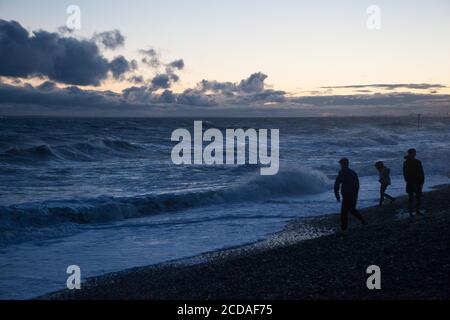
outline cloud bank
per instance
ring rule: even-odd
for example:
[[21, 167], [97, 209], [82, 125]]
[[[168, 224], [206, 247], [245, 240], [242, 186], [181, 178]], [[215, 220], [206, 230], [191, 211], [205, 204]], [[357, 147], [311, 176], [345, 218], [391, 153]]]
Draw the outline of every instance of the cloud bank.
[[0, 76], [27, 78], [32, 77], [44, 77], [57, 82], [74, 85], [88, 85], [97, 86], [108, 77], [110, 71], [117, 79], [130, 69], [128, 61], [123, 57], [119, 57], [111, 61], [107, 60], [101, 53], [96, 41], [101, 41], [107, 48], [114, 48], [123, 43], [123, 36], [117, 31], [95, 35], [93, 40], [81, 40], [71, 37], [66, 37], [59, 34], [41, 30], [30, 33], [16, 21], [10, 21], [0, 20]]
[[[295, 96], [287, 92], [269, 88], [266, 83], [268, 75], [256, 71], [238, 82], [209, 80], [205, 79], [181, 92], [174, 92], [172, 86], [180, 81], [182, 72], [185, 68], [185, 61], [181, 59], [165, 62], [157, 50], [151, 47], [139, 51], [140, 61], [132, 60], [120, 55], [108, 60], [102, 53], [106, 50], [115, 50], [125, 45], [125, 37], [117, 30], [96, 33], [89, 39], [77, 39], [64, 29], [57, 33], [41, 30], [29, 32], [17, 22], [0, 20], [0, 115], [63, 115], [116, 116], [150, 116], [154, 115], [177, 116], [213, 116], [294, 115], [335, 115], [354, 114], [358, 115], [403, 114], [414, 112], [448, 112], [450, 99], [448, 95], [426, 93], [396, 92], [395, 89], [438, 90], [446, 87], [440, 84], [376, 84], [321, 87], [327, 91], [318, 91], [310, 96]], [[108, 79], [127, 82], [128, 87], [121, 92], [103, 91], [86, 89], [82, 86], [98, 86]], [[332, 89], [357, 89], [358, 95], [332, 95]], [[371, 94], [371, 89], [383, 89], [393, 91], [388, 94]], [[30, 79], [41, 78], [41, 84], [34, 86], [26, 82]]]
[[391, 90], [398, 89], [417, 89], [421, 90], [432, 89], [442, 89], [447, 87], [440, 84], [432, 84], [424, 83], [416, 84], [412, 83], [410, 84], [378, 84], [356, 85], [334, 86], [330, 86], [322, 87], [322, 89], [360, 89], [371, 88]]
[[[227, 97], [228, 103], [220, 103], [218, 97], [224, 99], [222, 95], [205, 94], [195, 89], [188, 89], [181, 93], [175, 93], [169, 90], [157, 93], [138, 87], [127, 88], [123, 92], [119, 93], [108, 91], [84, 90], [74, 86], [59, 89], [54, 82], [47, 81], [40, 85], [35, 87], [29, 84], [15, 85], [0, 83], [0, 115], [22, 115], [119, 116], [129, 117], [138, 116], [318, 116], [325, 115], [329, 116], [354, 115], [406, 115], [416, 112], [426, 113], [431, 111], [442, 113], [448, 112], [450, 103], [450, 95], [426, 94], [400, 93], [369, 95], [328, 96], [286, 97], [283, 92], [267, 90], [257, 93]], [[268, 101], [274, 102], [268, 106], [264, 104]]]

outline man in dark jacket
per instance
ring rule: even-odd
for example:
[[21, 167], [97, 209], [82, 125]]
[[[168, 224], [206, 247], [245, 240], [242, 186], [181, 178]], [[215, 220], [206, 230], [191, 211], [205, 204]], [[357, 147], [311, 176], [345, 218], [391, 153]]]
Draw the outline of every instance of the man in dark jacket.
[[416, 199], [416, 214], [421, 215], [420, 209], [421, 205], [422, 190], [425, 181], [425, 177], [424, 172], [421, 161], [416, 159], [416, 149], [410, 149], [407, 156], [405, 156], [405, 160], [403, 168], [403, 172], [404, 178], [406, 182], [406, 191], [409, 197], [409, 211], [411, 218], [413, 215], [413, 211], [414, 195]]
[[348, 224], [348, 214], [349, 212], [364, 224], [366, 222], [356, 208], [358, 198], [359, 188], [359, 180], [357, 175], [354, 171], [349, 168], [349, 160], [346, 158], [342, 158], [339, 162], [341, 166], [341, 170], [338, 175], [336, 179], [334, 187], [334, 191], [337, 201], [340, 202], [341, 198], [340, 193], [342, 194], [341, 219], [341, 227], [344, 232], [347, 228]]

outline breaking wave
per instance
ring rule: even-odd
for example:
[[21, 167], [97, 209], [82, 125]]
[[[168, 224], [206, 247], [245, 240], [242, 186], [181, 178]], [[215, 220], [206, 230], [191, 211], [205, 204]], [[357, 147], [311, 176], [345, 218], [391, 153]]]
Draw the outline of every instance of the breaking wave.
[[179, 193], [155, 194], [131, 197], [100, 197], [93, 199], [54, 201], [22, 204], [5, 207], [0, 207], [0, 230], [4, 234], [29, 228], [46, 228], [52, 226], [57, 226], [63, 223], [80, 224], [78, 225], [101, 223], [124, 219], [133, 218], [207, 205], [227, 203], [263, 201], [271, 198], [312, 194], [323, 192], [330, 184], [328, 178], [321, 172], [303, 169], [287, 169], [274, 176], [261, 176], [253, 174], [244, 181], [232, 187], [213, 190]]
[[26, 148], [10, 148], [3, 153], [2, 158], [16, 161], [19, 160], [25, 161], [48, 160], [58, 159], [63, 160], [82, 161], [95, 160], [102, 157], [102, 155], [124, 155], [142, 150], [143, 147], [123, 140], [115, 139], [93, 139], [86, 142], [83, 142], [71, 144], [65, 144], [54, 146], [50, 146], [45, 144]]

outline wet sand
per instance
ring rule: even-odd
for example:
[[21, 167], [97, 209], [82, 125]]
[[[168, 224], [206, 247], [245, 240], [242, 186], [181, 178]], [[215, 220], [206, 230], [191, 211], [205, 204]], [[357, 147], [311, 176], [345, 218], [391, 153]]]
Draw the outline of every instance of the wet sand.
[[[438, 189], [424, 194], [423, 207], [426, 214], [410, 218], [406, 211], [406, 197], [381, 208], [371, 207], [360, 211], [368, 222], [368, 226], [361, 226], [351, 216], [348, 232], [339, 232], [339, 215], [329, 215], [292, 221], [284, 230], [258, 243], [206, 254], [182, 261], [134, 269], [102, 276], [87, 280], [80, 291], [61, 291], [41, 298], [46, 299], [81, 299], [85, 300], [124, 299], [186, 300], [197, 299], [396, 299], [450, 299], [450, 186], [442, 186]], [[368, 290], [366, 286], [367, 275], [366, 270], [371, 264], [381, 267], [381, 290]]]

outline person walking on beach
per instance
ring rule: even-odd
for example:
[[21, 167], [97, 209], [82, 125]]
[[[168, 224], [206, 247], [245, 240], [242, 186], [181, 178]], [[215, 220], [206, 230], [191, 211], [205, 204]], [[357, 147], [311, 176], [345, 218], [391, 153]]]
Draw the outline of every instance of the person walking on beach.
[[358, 200], [359, 186], [360, 188], [359, 181], [357, 174], [349, 168], [349, 160], [346, 158], [342, 158], [339, 162], [341, 167], [341, 171], [339, 173], [336, 179], [334, 187], [334, 191], [337, 201], [341, 203], [341, 198], [340, 194], [342, 194], [341, 217], [341, 227], [342, 231], [346, 230], [348, 226], [348, 214], [349, 212], [362, 223], [366, 224], [365, 220], [356, 208], [357, 202]]
[[391, 202], [395, 202], [395, 198], [386, 193], [387, 188], [391, 185], [390, 170], [388, 167], [386, 167], [382, 161], [375, 162], [375, 166], [379, 173], [380, 191], [380, 197], [379, 206], [381, 207], [385, 198], [390, 200]]
[[409, 213], [412, 218], [413, 212], [414, 197], [416, 201], [416, 211], [417, 215], [421, 215], [421, 205], [422, 191], [425, 180], [425, 177], [423, 167], [421, 161], [416, 159], [416, 153], [417, 153], [415, 149], [410, 149], [405, 157], [405, 161], [403, 167], [403, 173], [406, 184], [406, 191], [409, 197]]

